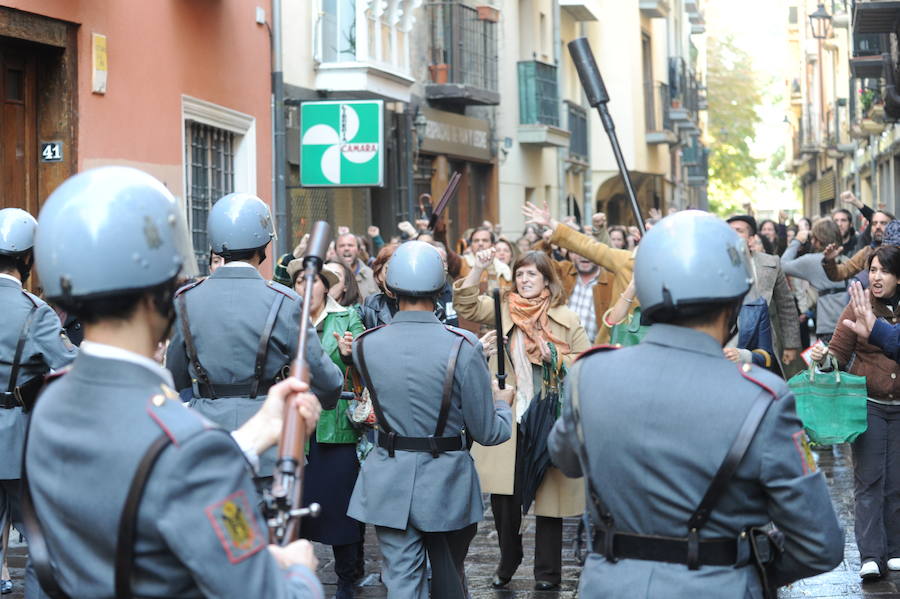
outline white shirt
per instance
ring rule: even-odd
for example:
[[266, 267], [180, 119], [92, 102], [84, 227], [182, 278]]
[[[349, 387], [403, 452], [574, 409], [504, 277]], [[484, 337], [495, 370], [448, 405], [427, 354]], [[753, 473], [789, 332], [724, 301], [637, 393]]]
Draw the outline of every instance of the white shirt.
[[241, 261], [233, 261], [224, 264], [219, 268], [226, 267], [240, 267], [257, 268], [252, 265], [248, 263]]
[[17, 278], [11, 275], [4, 273], [0, 273], [0, 278], [3, 278], [8, 279], [15, 282], [16, 283], [21, 287], [23, 286], [22, 285], [21, 281]]
[[[171, 373], [154, 360], [126, 349], [106, 344], [84, 340], [80, 346], [80, 351], [84, 354], [104, 359], [119, 360], [138, 365], [148, 370], [160, 378], [169, 386], [175, 388]], [[243, 446], [231, 432], [233, 438], [255, 471], [259, 469], [259, 457], [252, 448]]]

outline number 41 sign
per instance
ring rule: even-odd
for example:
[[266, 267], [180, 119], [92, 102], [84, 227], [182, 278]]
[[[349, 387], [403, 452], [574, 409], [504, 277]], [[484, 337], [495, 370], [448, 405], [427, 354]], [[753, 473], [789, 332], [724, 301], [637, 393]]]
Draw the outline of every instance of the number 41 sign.
[[63, 159], [63, 144], [59, 141], [52, 142], [41, 142], [40, 147], [41, 162], [61, 162]]

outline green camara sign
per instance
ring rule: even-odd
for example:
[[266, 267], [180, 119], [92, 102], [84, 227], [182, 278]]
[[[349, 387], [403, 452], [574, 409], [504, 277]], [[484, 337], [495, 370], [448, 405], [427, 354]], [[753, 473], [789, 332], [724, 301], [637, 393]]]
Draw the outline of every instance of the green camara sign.
[[328, 101], [303, 103], [300, 109], [301, 121], [300, 171], [301, 185], [341, 187], [358, 186], [382, 186], [384, 149], [383, 128], [383, 100], [365, 101]]

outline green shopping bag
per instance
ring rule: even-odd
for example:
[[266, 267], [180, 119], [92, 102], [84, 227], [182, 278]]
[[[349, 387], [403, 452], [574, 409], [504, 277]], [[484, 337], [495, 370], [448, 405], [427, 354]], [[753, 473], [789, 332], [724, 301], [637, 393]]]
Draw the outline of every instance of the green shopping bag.
[[615, 325], [611, 328], [610, 339], [610, 344], [616, 346], [627, 347], [636, 345], [643, 339], [650, 327], [648, 326], [641, 326], [641, 308], [637, 306], [625, 322]]
[[798, 373], [787, 382], [796, 397], [796, 410], [811, 442], [822, 445], [834, 444], [853, 441], [867, 429], [867, 390], [865, 377], [842, 372], [838, 368], [836, 360], [829, 354], [829, 359], [833, 372], [816, 372], [815, 363], [811, 362], [807, 372]]

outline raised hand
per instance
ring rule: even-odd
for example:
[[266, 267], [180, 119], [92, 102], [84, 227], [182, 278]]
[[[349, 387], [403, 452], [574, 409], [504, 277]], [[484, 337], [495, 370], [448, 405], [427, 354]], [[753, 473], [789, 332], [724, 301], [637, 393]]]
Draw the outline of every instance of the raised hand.
[[342, 356], [349, 357], [352, 353], [353, 334], [349, 331], [345, 331], [343, 335], [333, 331], [334, 338], [337, 340], [339, 352]]
[[379, 227], [375, 226], [369, 226], [367, 229], [367, 233], [370, 238], [374, 238], [379, 236], [380, 235], [380, 231]]
[[843, 319], [842, 324], [854, 331], [862, 341], [867, 341], [875, 324], [876, 318], [872, 309], [869, 290], [863, 290], [862, 286], [858, 281], [854, 281], [849, 288], [850, 296], [850, 305], [852, 306], [856, 320], [852, 321], [848, 319]]
[[592, 215], [592, 224], [594, 228], [601, 229], [606, 226], [607, 222], [607, 217], [605, 213], [599, 212]]
[[[830, 260], [832, 261], [837, 259], [837, 257], [841, 255], [843, 248], [839, 244], [832, 243], [825, 247], [823, 252], [825, 260]], [[798, 231], [798, 239], [801, 232], [802, 234], [805, 231]]]
[[524, 216], [526, 220], [526, 224], [534, 224], [555, 229], [558, 222], [552, 218], [548, 205], [544, 202], [543, 208], [539, 208], [531, 202], [526, 202], [522, 210]]
[[345, 235], [350, 233], [350, 231], [349, 227], [345, 226], [339, 226], [337, 229], [337, 236]]
[[840, 198], [842, 203], [852, 205], [858, 208], [862, 207], [862, 202], [850, 191], [848, 190], [841, 193]]
[[488, 268], [493, 262], [496, 250], [493, 247], [488, 249], [477, 252], [474, 256], [475, 265], [474, 266], [475, 269], [484, 270]]

